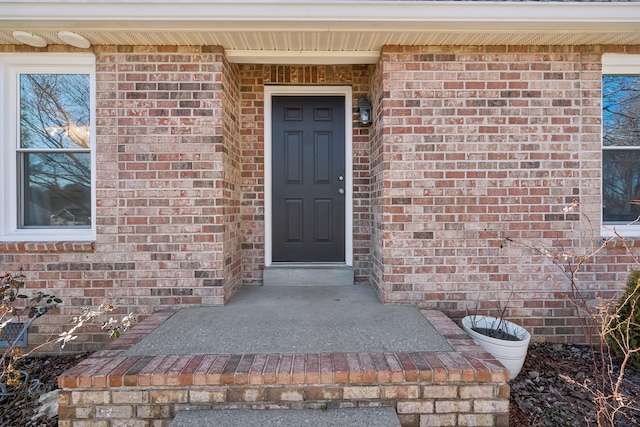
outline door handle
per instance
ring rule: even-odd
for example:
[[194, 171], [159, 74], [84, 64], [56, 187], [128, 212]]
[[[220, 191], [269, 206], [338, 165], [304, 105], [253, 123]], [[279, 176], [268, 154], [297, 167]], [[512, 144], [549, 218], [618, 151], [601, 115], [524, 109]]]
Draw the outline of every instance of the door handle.
[[339, 188], [338, 190], [338, 194], [340, 195], [344, 195], [345, 191], [343, 188]]

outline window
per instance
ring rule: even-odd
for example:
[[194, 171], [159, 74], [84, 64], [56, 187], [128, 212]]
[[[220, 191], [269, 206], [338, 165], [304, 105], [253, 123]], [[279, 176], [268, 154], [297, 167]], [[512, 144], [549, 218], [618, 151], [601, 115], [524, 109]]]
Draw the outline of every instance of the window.
[[640, 214], [640, 55], [604, 55], [603, 60], [602, 97], [602, 186], [603, 224], [627, 224], [637, 219]]
[[92, 125], [94, 114], [94, 57], [89, 55], [64, 55], [43, 54], [39, 55], [14, 55], [0, 56], [0, 69], [3, 81], [1, 96], [3, 112], [2, 116], [3, 126], [4, 174], [1, 178], [5, 195], [0, 202], [0, 239], [5, 240], [91, 240], [95, 238], [94, 167], [95, 161]]

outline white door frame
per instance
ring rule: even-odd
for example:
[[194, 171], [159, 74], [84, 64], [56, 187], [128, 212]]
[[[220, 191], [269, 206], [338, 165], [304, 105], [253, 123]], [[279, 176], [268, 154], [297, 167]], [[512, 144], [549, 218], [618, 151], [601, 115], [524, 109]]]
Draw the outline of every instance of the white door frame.
[[352, 110], [352, 88], [348, 86], [285, 86], [265, 85], [264, 90], [264, 197], [265, 239], [265, 267], [272, 265], [272, 134], [272, 97], [277, 96], [344, 96], [345, 100], [345, 183], [345, 263], [348, 267], [353, 265], [353, 163], [352, 140], [353, 125]]

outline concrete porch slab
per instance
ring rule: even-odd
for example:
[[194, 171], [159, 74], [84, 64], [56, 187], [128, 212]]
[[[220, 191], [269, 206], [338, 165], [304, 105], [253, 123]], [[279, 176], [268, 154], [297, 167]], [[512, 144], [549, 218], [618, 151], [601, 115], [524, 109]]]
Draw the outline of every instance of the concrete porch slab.
[[289, 426], [324, 427], [402, 427], [394, 409], [388, 408], [354, 408], [321, 410], [317, 409], [311, 410], [267, 410], [263, 411], [245, 410], [220, 410], [198, 411], [180, 411], [169, 427], [253, 427], [260, 426], [264, 427], [275, 426], [282, 427]]
[[370, 285], [361, 284], [338, 287], [243, 287], [225, 307], [200, 307], [181, 309], [151, 333], [125, 352], [123, 356], [186, 354], [244, 354], [301, 352], [305, 353], [348, 352], [453, 351], [451, 347], [414, 305], [383, 305]]

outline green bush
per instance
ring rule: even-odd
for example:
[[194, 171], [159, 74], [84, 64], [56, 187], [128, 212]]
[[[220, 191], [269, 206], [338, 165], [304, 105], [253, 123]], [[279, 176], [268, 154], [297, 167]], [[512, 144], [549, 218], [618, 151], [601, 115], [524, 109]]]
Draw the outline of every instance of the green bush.
[[[619, 299], [611, 326], [612, 327], [609, 341], [612, 348], [616, 354], [623, 357], [631, 350], [640, 348], [640, 270], [632, 270], [628, 278], [625, 292], [623, 296]], [[640, 368], [640, 351], [630, 354], [629, 363]], [[624, 343], [628, 342], [628, 346]]]

